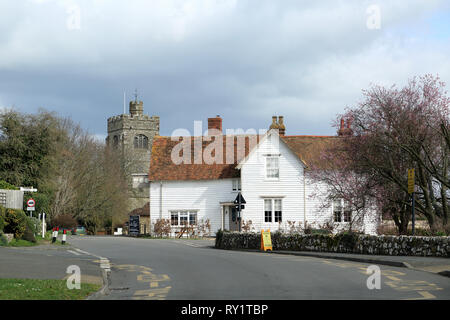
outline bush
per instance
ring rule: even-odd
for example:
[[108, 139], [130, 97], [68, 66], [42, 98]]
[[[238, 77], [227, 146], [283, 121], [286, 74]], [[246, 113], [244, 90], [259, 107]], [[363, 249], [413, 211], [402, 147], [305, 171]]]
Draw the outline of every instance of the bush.
[[10, 233], [14, 234], [15, 239], [21, 239], [32, 242], [36, 242], [35, 234], [39, 223], [39, 220], [35, 218], [31, 218], [27, 217], [25, 213], [21, 210], [7, 209], [0, 207], [0, 225], [2, 228], [2, 232], [6, 233]]
[[21, 239], [24, 234], [27, 228], [27, 219], [28, 219], [24, 212], [21, 210], [10, 209], [6, 209], [5, 214], [5, 222], [4, 233], [12, 233], [16, 239]]
[[216, 233], [215, 243], [215, 247], [218, 248], [219, 248], [222, 241], [222, 236], [223, 238], [224, 230], [223, 232], [220, 228]]
[[3, 180], [0, 180], [0, 189], [13, 190], [18, 190], [20, 189], [16, 187]]
[[54, 226], [60, 227], [61, 228], [72, 229], [76, 227], [77, 225], [77, 221], [71, 215], [67, 214], [61, 214], [63, 215], [59, 215], [53, 219], [51, 224]]
[[154, 227], [154, 232], [157, 237], [170, 236], [171, 230], [171, 221], [168, 219], [158, 219], [155, 224]]
[[7, 246], [8, 244], [6, 237], [2, 234], [0, 232], [0, 246]]
[[39, 224], [39, 220], [35, 218], [31, 218], [27, 217], [26, 222], [26, 228], [24, 233], [21, 239], [35, 243], [37, 242], [35, 236], [36, 235]]
[[4, 229], [4, 228], [6, 225], [5, 217], [6, 213], [6, 209], [4, 207], [0, 206], [0, 233], [2, 233]]
[[24, 232], [24, 233], [21, 238], [23, 240], [30, 241], [28, 242], [36, 243], [37, 241], [34, 234], [31, 229], [27, 227]]
[[327, 229], [310, 229], [310, 234], [318, 234], [327, 235], [332, 234], [332, 231], [331, 231]]

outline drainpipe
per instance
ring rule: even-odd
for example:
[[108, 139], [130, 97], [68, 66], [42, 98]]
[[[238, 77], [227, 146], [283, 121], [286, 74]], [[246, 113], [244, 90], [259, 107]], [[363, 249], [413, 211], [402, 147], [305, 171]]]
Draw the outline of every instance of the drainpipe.
[[303, 170], [303, 188], [304, 188], [303, 192], [304, 208], [304, 231], [306, 228], [306, 189], [305, 172], [305, 167]]
[[160, 207], [159, 210], [159, 218], [162, 219], [162, 187], [163, 185], [161, 180], [160, 182], [160, 192], [159, 207]]
[[152, 227], [151, 214], [151, 181], [149, 181], [149, 233], [151, 236], [152, 230], [151, 225]]

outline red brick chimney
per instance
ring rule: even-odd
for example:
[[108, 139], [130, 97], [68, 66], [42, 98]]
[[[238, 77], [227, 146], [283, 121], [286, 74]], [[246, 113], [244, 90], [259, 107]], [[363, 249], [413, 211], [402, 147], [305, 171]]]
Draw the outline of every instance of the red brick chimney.
[[350, 118], [348, 118], [345, 122], [344, 118], [341, 118], [340, 123], [340, 127], [338, 131], [338, 136], [349, 136], [353, 135], [353, 130], [351, 129], [352, 119]]
[[352, 120], [353, 120], [351, 117], [347, 119], [347, 134], [349, 135], [353, 135], [352, 124]]
[[341, 136], [345, 135], [345, 122], [343, 116], [340, 121], [340, 127], [338, 131], [338, 136]]
[[279, 130], [279, 134], [280, 136], [284, 136], [285, 134], [286, 128], [283, 121], [284, 117], [283, 116], [279, 116], [278, 119]]
[[[214, 118], [208, 118], [208, 135], [217, 135], [218, 133], [222, 134], [222, 118], [218, 115]], [[211, 129], [211, 133], [210, 131]]]

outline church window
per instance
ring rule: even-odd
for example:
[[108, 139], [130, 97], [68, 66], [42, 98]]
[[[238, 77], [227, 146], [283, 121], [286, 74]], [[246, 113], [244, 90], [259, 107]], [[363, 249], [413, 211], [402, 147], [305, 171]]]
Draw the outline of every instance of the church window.
[[134, 148], [143, 149], [148, 149], [148, 140], [147, 136], [140, 134], [142, 135], [139, 135], [135, 136], [134, 141]]

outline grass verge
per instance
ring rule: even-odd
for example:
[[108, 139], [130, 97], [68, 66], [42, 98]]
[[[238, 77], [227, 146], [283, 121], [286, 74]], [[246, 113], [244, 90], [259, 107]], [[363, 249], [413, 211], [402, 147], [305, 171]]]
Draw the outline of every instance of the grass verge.
[[69, 290], [66, 284], [66, 280], [60, 280], [52, 279], [48, 280], [32, 279], [0, 279], [0, 300], [83, 300], [90, 294], [100, 290], [101, 285], [82, 283], [81, 285], [81, 289], [75, 289]]
[[[55, 244], [51, 242], [51, 238], [50, 240], [45, 238], [43, 239], [38, 236], [36, 238], [36, 242], [33, 242], [21, 239], [12, 239], [8, 244], [1, 242], [0, 244], [0, 248], [1, 246], [6, 247], [28, 247], [40, 245], [50, 244], [62, 246], [63, 245], [61, 240], [56, 240]], [[65, 245], [68, 245], [67, 241]]]

